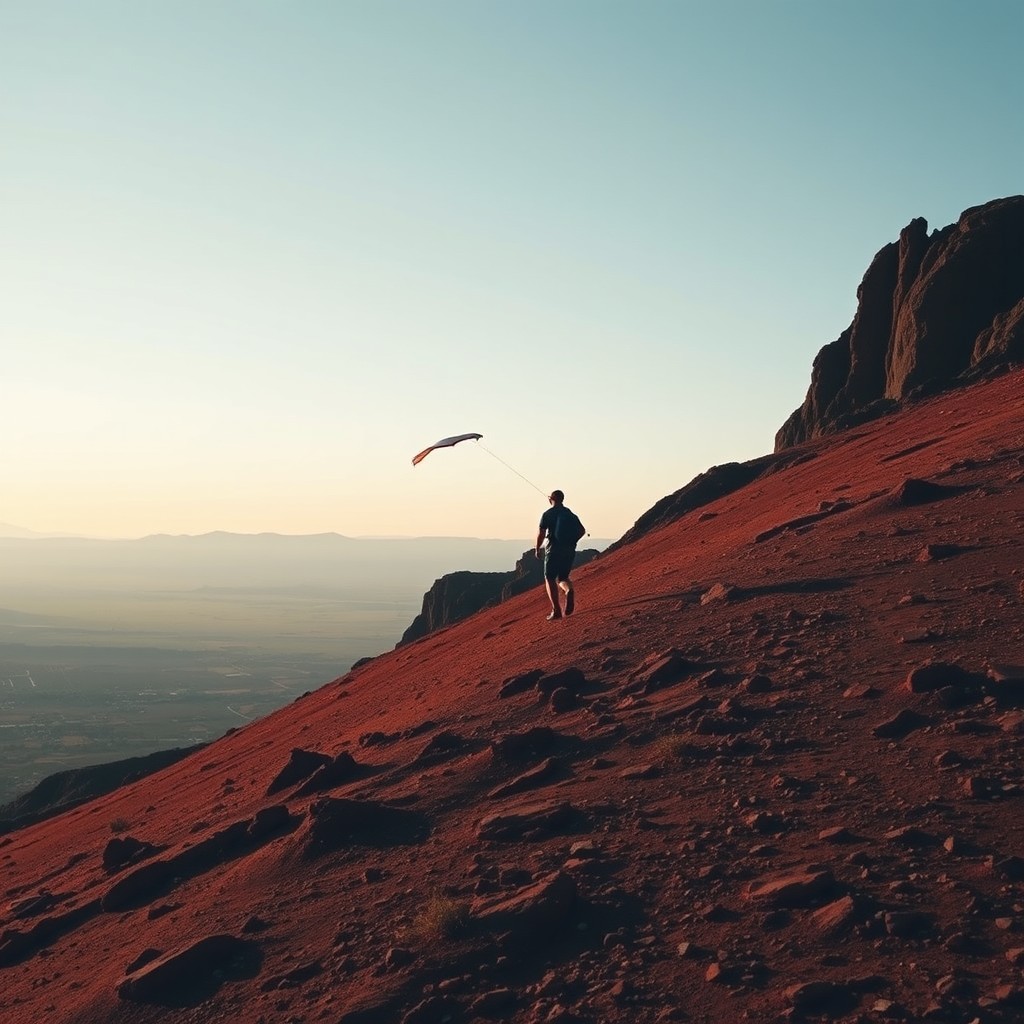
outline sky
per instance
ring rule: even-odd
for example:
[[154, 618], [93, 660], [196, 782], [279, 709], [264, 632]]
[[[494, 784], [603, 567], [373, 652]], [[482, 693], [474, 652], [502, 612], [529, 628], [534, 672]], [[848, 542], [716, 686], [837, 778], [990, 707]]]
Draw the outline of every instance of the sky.
[[[873, 255], [916, 216], [938, 229], [969, 207], [1022, 191], [1024, 89], [1018, 67], [1024, 8], [1017, 0], [430, 0], [0, 1], [0, 521], [37, 531], [119, 537], [211, 531], [532, 538], [549, 489], [561, 488], [594, 537], [617, 538], [657, 500], [713, 465], [771, 452], [775, 431], [805, 396], [813, 356], [851, 322], [859, 282]], [[473, 431], [484, 436], [410, 466], [412, 455], [441, 436]]]

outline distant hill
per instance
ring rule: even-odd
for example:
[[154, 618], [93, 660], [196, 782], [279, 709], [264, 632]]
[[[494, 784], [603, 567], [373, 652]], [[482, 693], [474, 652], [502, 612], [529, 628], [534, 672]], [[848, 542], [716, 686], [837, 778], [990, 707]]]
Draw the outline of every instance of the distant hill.
[[24, 539], [29, 540], [50, 539], [69, 536], [71, 535], [60, 533], [42, 533], [29, 529], [15, 525], [6, 523], [0, 523], [0, 538]]
[[97, 539], [0, 536], [1, 589], [20, 585], [144, 587], [149, 591], [161, 586], [176, 590], [205, 587], [278, 587], [321, 585], [409, 586], [420, 594], [440, 575], [454, 570], [501, 571], [514, 563], [526, 541], [444, 537], [438, 538], [355, 539], [336, 534], [306, 535], [214, 533], [195, 536], [154, 535], [139, 539]]
[[5, 805], [0, 806], [0, 835], [8, 832], [40, 822], [89, 800], [109, 793], [129, 782], [137, 781], [162, 769], [203, 748], [207, 744], [200, 744], [189, 747], [158, 751], [148, 755], [58, 772], [43, 779], [33, 789]]

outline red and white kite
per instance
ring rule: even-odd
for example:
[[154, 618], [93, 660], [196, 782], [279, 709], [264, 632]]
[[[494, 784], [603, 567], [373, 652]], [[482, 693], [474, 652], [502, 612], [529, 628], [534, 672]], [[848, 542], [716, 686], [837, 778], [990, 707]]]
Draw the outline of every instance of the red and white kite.
[[426, 448], [413, 457], [412, 461], [413, 467], [420, 462], [431, 452], [438, 448], [451, 447], [465, 440], [473, 439], [477, 440], [482, 438], [482, 434], [476, 433], [467, 433], [442, 439], [430, 446]]

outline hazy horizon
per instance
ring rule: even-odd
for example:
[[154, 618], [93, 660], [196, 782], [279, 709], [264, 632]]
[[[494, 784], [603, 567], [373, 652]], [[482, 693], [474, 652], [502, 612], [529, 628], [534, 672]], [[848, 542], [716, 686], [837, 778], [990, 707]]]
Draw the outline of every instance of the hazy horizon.
[[461, 570], [510, 572], [528, 545], [519, 540], [429, 538], [364, 540], [333, 535], [297, 536], [212, 533], [194, 537], [158, 536], [138, 539], [0, 538], [0, 799], [1, 804], [56, 771], [213, 739], [232, 726], [261, 716], [345, 673], [355, 661], [392, 650], [420, 610], [424, 594], [438, 576]]
[[[90, 535], [68, 531], [42, 533], [16, 524], [0, 523], [0, 540], [76, 540], [127, 541], [166, 537], [171, 538], [200, 538], [220, 535], [240, 537], [276, 537], [299, 538], [334, 537], [349, 540], [381, 541], [398, 540], [453, 540], [486, 541], [520, 541], [531, 547], [535, 536], [534, 530], [517, 537], [475, 536], [463, 534], [414, 534], [362, 535], [344, 534], [337, 531], [326, 531], [318, 533], [293, 533], [270, 530], [251, 532], [230, 531], [216, 528], [200, 533], [156, 533], [133, 536], [109, 535]], [[618, 538], [595, 538], [591, 540], [588, 534], [588, 543], [598, 546], [605, 546]]]

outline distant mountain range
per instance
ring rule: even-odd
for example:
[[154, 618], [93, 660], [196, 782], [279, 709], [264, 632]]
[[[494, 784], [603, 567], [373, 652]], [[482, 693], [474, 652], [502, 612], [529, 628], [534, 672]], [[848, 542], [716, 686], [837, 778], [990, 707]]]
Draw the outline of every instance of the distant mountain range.
[[29, 529], [15, 525], [6, 523], [0, 523], [0, 538], [21, 539], [31, 540], [42, 539], [50, 539], [73, 536], [69, 534], [41, 533]]

